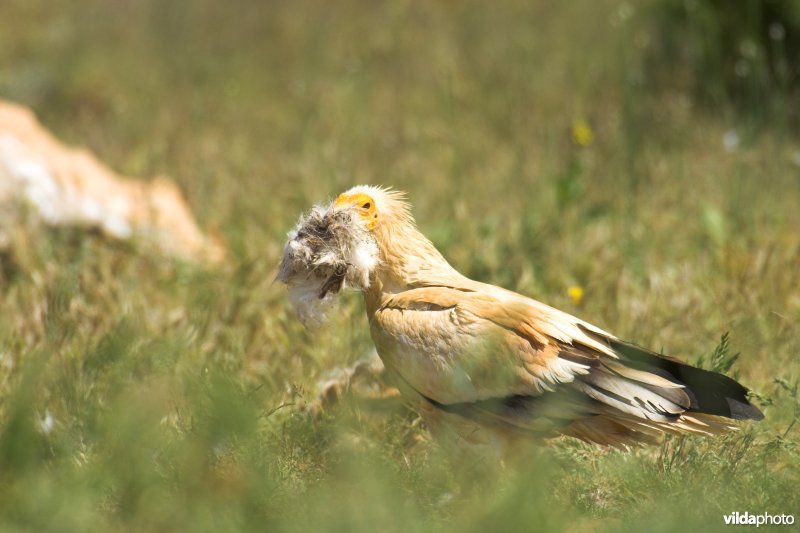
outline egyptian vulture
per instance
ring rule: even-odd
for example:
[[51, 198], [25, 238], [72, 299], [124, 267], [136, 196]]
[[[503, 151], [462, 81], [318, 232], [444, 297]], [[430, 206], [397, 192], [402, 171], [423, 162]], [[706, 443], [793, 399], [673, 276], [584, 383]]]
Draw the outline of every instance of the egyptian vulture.
[[421, 414], [433, 432], [473, 446], [499, 447], [519, 438], [566, 435], [603, 445], [623, 447], [633, 444], [657, 442], [664, 433], [716, 434], [735, 427], [731, 420], [760, 419], [764, 416], [748, 399], [748, 390], [733, 379], [630, 344], [589, 323], [520, 294], [468, 278], [457, 272], [417, 228], [403, 193], [372, 186], [357, 186], [338, 196], [329, 206], [315, 208], [290, 235], [279, 276], [295, 293], [296, 300], [328, 300], [344, 283], [362, 289], [373, 340], [381, 359], [409, 403]]

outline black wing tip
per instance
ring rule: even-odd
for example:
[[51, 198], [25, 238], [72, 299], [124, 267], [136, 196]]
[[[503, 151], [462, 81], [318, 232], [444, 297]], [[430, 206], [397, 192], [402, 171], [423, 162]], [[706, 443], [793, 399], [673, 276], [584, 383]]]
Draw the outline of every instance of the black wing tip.
[[751, 420], [758, 421], [762, 420], [766, 417], [760, 409], [748, 402], [747, 403], [731, 398], [726, 398], [730, 409], [730, 418], [737, 420]]
[[616, 352], [629, 359], [625, 362], [634, 366], [646, 365], [647, 369], [656, 373], [665, 372], [685, 385], [685, 390], [690, 397], [691, 405], [689, 411], [715, 415], [737, 420], [750, 420], [759, 421], [764, 419], [764, 413], [748, 400], [748, 389], [730, 376], [717, 372], [696, 367], [675, 358], [656, 353], [630, 342], [610, 339], [609, 344]]

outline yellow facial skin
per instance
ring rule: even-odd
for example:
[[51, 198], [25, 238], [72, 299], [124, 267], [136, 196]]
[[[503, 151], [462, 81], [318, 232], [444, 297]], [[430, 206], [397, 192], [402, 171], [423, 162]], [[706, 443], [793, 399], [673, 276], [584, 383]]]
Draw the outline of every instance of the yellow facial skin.
[[378, 215], [373, 198], [366, 194], [362, 193], [350, 195], [343, 194], [338, 196], [334, 203], [334, 208], [339, 209], [349, 207], [355, 208], [368, 230], [374, 229], [378, 221]]

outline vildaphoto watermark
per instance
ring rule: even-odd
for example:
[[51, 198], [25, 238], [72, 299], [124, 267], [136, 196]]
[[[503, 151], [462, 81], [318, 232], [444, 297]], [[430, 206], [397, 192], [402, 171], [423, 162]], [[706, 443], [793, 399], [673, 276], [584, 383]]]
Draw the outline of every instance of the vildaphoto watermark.
[[723, 516], [725, 525], [754, 525], [758, 527], [762, 525], [792, 525], [796, 522], [794, 515], [788, 514], [778, 514], [772, 515], [768, 513], [752, 514], [748, 512], [733, 512]]

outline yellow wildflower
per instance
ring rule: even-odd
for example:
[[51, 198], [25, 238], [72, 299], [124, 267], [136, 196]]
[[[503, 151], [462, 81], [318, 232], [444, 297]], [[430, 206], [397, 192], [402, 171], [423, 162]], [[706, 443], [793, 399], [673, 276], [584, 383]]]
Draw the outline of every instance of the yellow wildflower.
[[575, 143], [580, 146], [587, 146], [591, 144], [593, 140], [593, 132], [590, 126], [585, 120], [580, 119], [573, 122], [572, 129], [572, 138]]
[[578, 286], [570, 286], [567, 290], [568, 295], [573, 304], [578, 305], [582, 302], [584, 291], [582, 287]]

